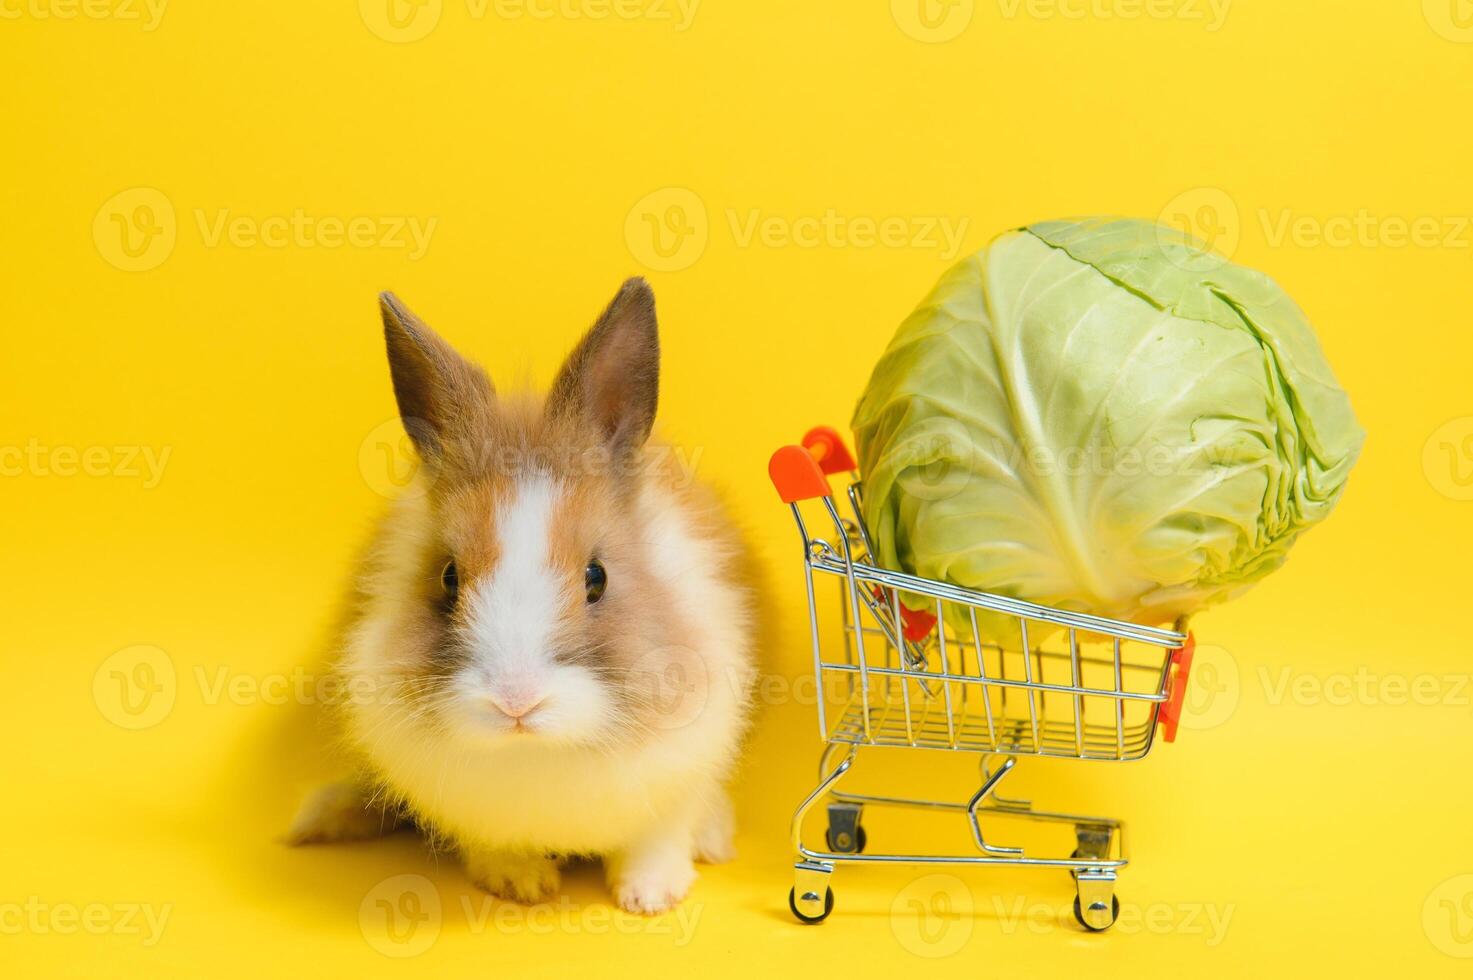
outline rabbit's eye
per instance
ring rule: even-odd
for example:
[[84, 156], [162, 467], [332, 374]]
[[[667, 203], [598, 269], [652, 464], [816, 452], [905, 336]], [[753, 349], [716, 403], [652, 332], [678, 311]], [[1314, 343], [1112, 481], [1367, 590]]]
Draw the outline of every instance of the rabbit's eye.
[[441, 583], [447, 597], [453, 601], [456, 597], [458, 590], [458, 570], [455, 562], [451, 559], [443, 568], [441, 574]]
[[588, 564], [585, 571], [585, 582], [587, 602], [591, 604], [599, 601], [605, 592], [607, 584], [607, 573], [601, 562], [593, 558]]

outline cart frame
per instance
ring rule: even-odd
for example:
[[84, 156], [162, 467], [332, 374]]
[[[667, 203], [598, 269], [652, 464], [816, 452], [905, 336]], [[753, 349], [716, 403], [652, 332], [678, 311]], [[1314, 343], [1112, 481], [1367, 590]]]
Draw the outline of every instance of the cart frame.
[[[853, 457], [834, 428], [816, 427], [798, 445], [781, 447], [770, 460], [769, 476], [794, 517], [802, 542], [820, 736], [827, 743], [819, 761], [819, 781], [795, 811], [790, 830], [797, 859], [789, 909], [803, 923], [819, 923], [833, 911], [832, 874], [837, 863], [1017, 866], [1066, 869], [1076, 883], [1075, 918], [1089, 931], [1106, 930], [1118, 917], [1117, 874], [1129, 861], [1124, 824], [1118, 819], [1035, 809], [1030, 801], [1001, 797], [996, 788], [1024, 755], [1125, 763], [1149, 754], [1159, 727], [1165, 741], [1175, 741], [1195, 645], [1183, 622], [1168, 631], [993, 595], [875, 566], [862, 508], [862, 487]], [[941, 800], [845, 792], [838, 785], [854, 769], [860, 749], [879, 746], [979, 753], [979, 786], [965, 799]], [[862, 817], [865, 806], [902, 807], [965, 814], [976, 854], [867, 853]], [[1076, 848], [1067, 856], [1041, 857], [990, 841], [982, 829], [981, 817], [1073, 825]], [[816, 583], [825, 579], [839, 583], [842, 643], [824, 642]], [[827, 801], [826, 849], [810, 848], [803, 839], [804, 820], [821, 801]], [[811, 533], [800, 504], [818, 504], [834, 528], [834, 542]], [[847, 474], [851, 519], [842, 515], [834, 502], [829, 478]], [[843, 708], [834, 714], [826, 705], [828, 678], [840, 682]], [[1106, 643], [1108, 654], [1091, 654], [1083, 648], [1089, 641]]]

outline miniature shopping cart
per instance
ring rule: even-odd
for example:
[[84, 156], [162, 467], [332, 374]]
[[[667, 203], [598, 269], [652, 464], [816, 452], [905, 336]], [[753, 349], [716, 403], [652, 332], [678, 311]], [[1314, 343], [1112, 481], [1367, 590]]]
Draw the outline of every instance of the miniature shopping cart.
[[[836, 864], [865, 862], [1040, 867], [1070, 872], [1076, 884], [1075, 916], [1087, 931], [1110, 928], [1120, 912], [1114, 888], [1118, 871], [1128, 863], [1123, 823], [1114, 819], [1036, 810], [1030, 802], [1004, 798], [995, 791], [1021, 755], [1122, 762], [1146, 757], [1159, 731], [1166, 742], [1174, 741], [1188, 681], [1194, 643], [1180, 622], [1175, 630], [1140, 626], [1010, 599], [878, 567], [861, 510], [862, 491], [853, 457], [833, 428], [811, 430], [799, 446], [785, 446], [772, 456], [768, 471], [782, 501], [790, 505], [802, 537], [820, 731], [825, 743], [817, 784], [793, 815], [792, 838], [799, 859], [789, 903], [794, 916], [806, 923], [822, 922], [833, 909], [832, 873]], [[863, 747], [883, 746], [979, 753], [980, 785], [966, 800], [932, 800], [846, 793], [837, 788]], [[862, 817], [865, 805], [913, 807], [965, 814], [976, 850], [966, 854], [902, 854], [869, 852]], [[1075, 850], [1067, 856], [1043, 857], [984, 838], [982, 816], [1073, 825]], [[826, 849], [814, 850], [803, 843], [803, 819], [820, 800], [827, 800]], [[818, 591], [835, 582], [840, 600], [839, 626], [821, 629]], [[820, 505], [834, 529], [832, 541], [811, 533], [803, 512]], [[849, 519], [834, 504], [828, 477], [848, 474]]]

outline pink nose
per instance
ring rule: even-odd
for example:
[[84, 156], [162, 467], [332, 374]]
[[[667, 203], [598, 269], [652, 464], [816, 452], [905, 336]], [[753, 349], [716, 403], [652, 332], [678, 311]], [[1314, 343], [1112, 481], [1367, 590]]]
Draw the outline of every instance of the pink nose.
[[513, 719], [521, 719], [533, 711], [544, 701], [544, 695], [533, 690], [517, 688], [486, 693], [486, 697], [500, 712]]

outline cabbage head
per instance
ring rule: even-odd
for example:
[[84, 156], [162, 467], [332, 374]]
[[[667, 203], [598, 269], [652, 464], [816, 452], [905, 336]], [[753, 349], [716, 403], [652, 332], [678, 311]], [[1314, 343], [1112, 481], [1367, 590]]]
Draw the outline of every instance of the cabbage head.
[[879, 564], [969, 588], [1144, 624], [1165, 623], [1238, 593], [1278, 568], [1300, 532], [1324, 519], [1340, 497], [1364, 436], [1305, 316], [1268, 276], [1230, 263], [1174, 229], [1139, 220], [1094, 218], [1036, 224], [1011, 232], [951, 269], [901, 327], [878, 363], [853, 419], [865, 492], [863, 506]]

